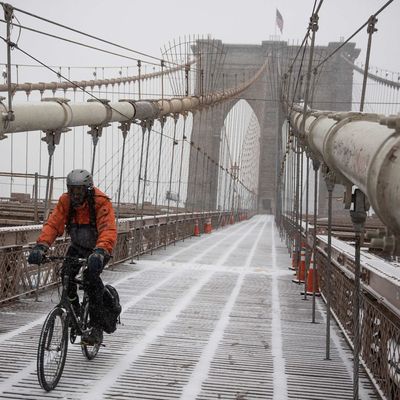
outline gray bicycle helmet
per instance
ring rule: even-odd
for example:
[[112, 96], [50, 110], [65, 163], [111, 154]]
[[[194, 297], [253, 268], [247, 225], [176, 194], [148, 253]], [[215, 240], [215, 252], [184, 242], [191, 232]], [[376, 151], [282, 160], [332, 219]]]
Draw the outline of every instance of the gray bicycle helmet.
[[91, 174], [86, 170], [80, 169], [75, 169], [70, 172], [67, 176], [66, 180], [67, 186], [84, 186], [90, 189], [93, 185], [93, 178]]
[[71, 171], [67, 176], [67, 185], [72, 207], [78, 207], [84, 203], [88, 196], [89, 192], [93, 187], [93, 180], [92, 176], [88, 171], [80, 169], [76, 169]]

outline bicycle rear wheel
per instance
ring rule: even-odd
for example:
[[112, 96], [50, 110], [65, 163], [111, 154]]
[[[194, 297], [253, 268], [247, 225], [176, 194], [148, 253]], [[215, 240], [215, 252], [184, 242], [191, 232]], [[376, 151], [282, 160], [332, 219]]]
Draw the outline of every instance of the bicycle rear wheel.
[[[91, 360], [95, 358], [100, 348], [100, 344], [98, 344], [90, 345], [83, 342], [81, 342], [81, 349], [84, 356], [89, 360]], [[90, 320], [89, 307], [89, 303], [84, 301], [83, 306], [82, 328], [85, 330], [90, 328]]]
[[48, 315], [43, 325], [39, 341], [37, 356], [37, 374], [39, 383], [42, 388], [47, 391], [53, 390], [57, 385], [61, 377], [65, 364], [68, 346], [68, 319], [64, 310], [60, 307], [55, 307]]

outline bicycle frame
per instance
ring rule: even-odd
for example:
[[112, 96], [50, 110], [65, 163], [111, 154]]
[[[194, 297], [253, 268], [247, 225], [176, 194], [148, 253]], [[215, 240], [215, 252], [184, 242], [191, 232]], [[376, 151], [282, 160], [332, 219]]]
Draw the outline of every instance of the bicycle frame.
[[[75, 343], [77, 336], [83, 336], [90, 333], [89, 296], [86, 290], [84, 281], [76, 278], [70, 279], [71, 272], [71, 268], [63, 268], [61, 277], [62, 289], [60, 301], [49, 313], [43, 325], [39, 341], [37, 361], [37, 370], [38, 380], [41, 387], [47, 391], [53, 390], [57, 385], [63, 371], [68, 349], [68, 336], [71, 343]], [[68, 296], [69, 283], [76, 283], [84, 292], [80, 315], [76, 315], [75, 310]], [[90, 360], [95, 358], [102, 343], [97, 343], [91, 344], [84, 341], [80, 343], [83, 355]], [[66, 261], [71, 260], [79, 270], [87, 265], [87, 260], [82, 258], [68, 257], [48, 256], [43, 260], [46, 262], [59, 260]]]
[[[62, 289], [61, 298], [57, 306], [65, 310], [66, 314], [66, 321], [72, 320], [73, 328], [75, 328], [75, 336], [81, 336], [90, 330], [84, 328], [82, 318], [84, 310], [89, 301], [89, 297], [84, 284], [83, 280], [75, 278], [71, 280], [70, 279], [69, 269], [68, 271], [63, 271], [63, 274], [61, 278], [62, 285]], [[69, 284], [72, 282], [78, 285], [78, 289], [83, 287], [83, 294], [81, 315], [76, 315], [75, 310], [70, 301], [68, 295]], [[80, 264], [80, 268], [84, 268], [87, 264], [87, 260], [78, 258], [79, 259], [72, 259]], [[65, 260], [67, 257], [61, 257]]]

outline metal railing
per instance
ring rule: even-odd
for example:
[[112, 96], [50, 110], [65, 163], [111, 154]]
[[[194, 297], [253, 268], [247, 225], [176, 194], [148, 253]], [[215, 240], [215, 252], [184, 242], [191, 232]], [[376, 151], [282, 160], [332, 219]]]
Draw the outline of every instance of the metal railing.
[[[201, 212], [197, 213], [186, 213], [163, 215], [158, 216], [121, 219], [118, 223], [118, 235], [112, 258], [111, 265], [125, 260], [132, 259], [161, 247], [166, 246], [189, 237], [193, 235], [195, 223], [198, 222], [200, 233], [204, 232], [204, 226], [206, 219], [211, 219], [212, 227], [216, 229], [228, 222], [229, 212]], [[27, 257], [31, 246], [39, 235], [42, 225], [27, 226], [4, 228], [0, 228], [0, 304], [24, 295], [36, 293], [40, 290], [56, 284], [58, 280], [56, 263], [50, 263], [38, 266], [27, 264]], [[70, 241], [68, 237], [63, 237], [56, 240], [50, 251], [52, 255], [64, 255]], [[234, 221], [240, 221], [239, 215], [234, 215]]]
[[[400, 274], [396, 271], [398, 267], [371, 254], [363, 253], [361, 259], [361, 302], [360, 319], [361, 343], [360, 360], [370, 377], [382, 395], [391, 400], [400, 399]], [[353, 347], [354, 331], [353, 307], [354, 295], [354, 271], [355, 261], [350, 249], [354, 251], [353, 247], [334, 238], [332, 248], [330, 301], [332, 314], [338, 323], [351, 347]], [[326, 287], [328, 266], [327, 249], [327, 237], [320, 234], [317, 238], [317, 253], [315, 257], [320, 289], [325, 302], [329, 295]], [[293, 224], [288, 218], [283, 217], [281, 227], [287, 238], [287, 243], [292, 243], [296, 232]]]

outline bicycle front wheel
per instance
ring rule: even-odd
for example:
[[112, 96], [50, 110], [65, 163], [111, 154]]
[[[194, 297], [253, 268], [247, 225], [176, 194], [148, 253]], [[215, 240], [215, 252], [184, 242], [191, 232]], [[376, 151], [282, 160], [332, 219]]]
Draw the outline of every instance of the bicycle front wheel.
[[[97, 355], [100, 348], [100, 344], [96, 344], [92, 345], [87, 344], [82, 341], [81, 345], [81, 349], [84, 356], [89, 360], [93, 360]], [[87, 301], [83, 301], [83, 308], [82, 329], [86, 330], [90, 328], [91, 326], [90, 321], [89, 304]]]
[[64, 310], [60, 307], [55, 307], [48, 315], [43, 325], [39, 341], [37, 356], [37, 374], [39, 383], [42, 388], [47, 391], [53, 390], [57, 385], [61, 377], [65, 364], [68, 346], [68, 319]]

